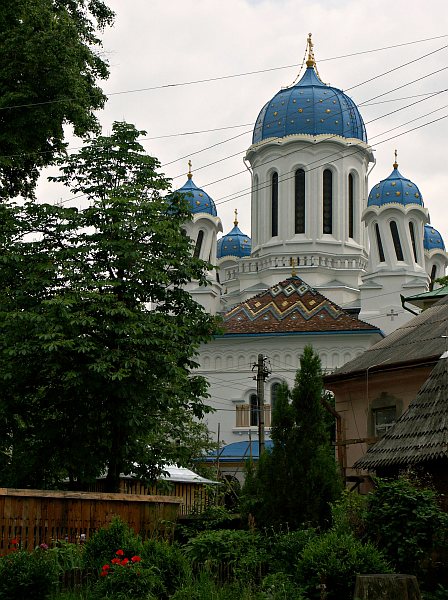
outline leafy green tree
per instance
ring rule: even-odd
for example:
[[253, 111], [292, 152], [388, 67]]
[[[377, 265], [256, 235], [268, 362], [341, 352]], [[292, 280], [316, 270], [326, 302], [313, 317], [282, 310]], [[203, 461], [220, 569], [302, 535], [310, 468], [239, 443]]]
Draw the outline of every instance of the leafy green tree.
[[108, 65], [97, 49], [102, 46], [96, 32], [113, 23], [114, 14], [102, 0], [1, 0], [0, 9], [0, 197], [32, 196], [40, 168], [53, 163], [55, 158], [65, 149], [63, 125], [70, 124], [75, 134], [81, 136], [89, 132], [98, 132], [98, 122], [93, 110], [103, 108], [106, 98], [96, 82], [108, 77]]
[[207, 442], [206, 428], [199, 421], [208, 409], [203, 402], [207, 387], [205, 379], [192, 373], [199, 344], [209, 339], [215, 328], [215, 321], [186, 292], [183, 285], [193, 279], [205, 284], [208, 265], [192, 256], [189, 239], [181, 227], [191, 216], [186, 199], [181, 194], [166, 194], [170, 182], [157, 172], [158, 160], [145, 155], [137, 139], [142, 132], [127, 123], [114, 123], [112, 135], [90, 140], [78, 154], [70, 156], [58, 179], [68, 185], [73, 192], [84, 194], [89, 206], [82, 210], [32, 202], [20, 207], [3, 207], [7, 216], [0, 241], [0, 331], [0, 480], [3, 485], [57, 486], [65, 476], [78, 488], [105, 472], [109, 490], [117, 490], [119, 473], [134, 473], [146, 480], [154, 480], [168, 461], [186, 466]]
[[286, 524], [293, 529], [298, 529], [302, 524], [319, 525], [328, 524], [330, 517], [330, 503], [337, 498], [341, 490], [341, 484], [335, 460], [334, 452], [329, 439], [328, 421], [322, 405], [323, 389], [320, 359], [308, 345], [300, 359], [300, 368], [297, 373], [294, 388], [290, 391], [286, 385], [282, 387], [278, 396], [272, 419], [271, 437], [274, 443], [271, 452], [265, 452], [260, 459], [257, 470], [249, 476], [243, 495], [243, 510], [254, 515], [259, 526], [269, 525], [276, 526]]

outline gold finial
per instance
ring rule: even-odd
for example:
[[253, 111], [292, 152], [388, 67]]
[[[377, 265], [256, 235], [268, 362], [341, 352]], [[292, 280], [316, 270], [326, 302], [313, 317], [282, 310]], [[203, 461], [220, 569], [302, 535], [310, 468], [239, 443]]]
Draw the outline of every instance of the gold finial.
[[190, 159], [188, 162], [188, 166], [189, 168], [187, 176], [188, 176], [188, 179], [192, 179], [192, 171], [191, 173], [192, 163]]
[[292, 257], [290, 258], [291, 272], [291, 277], [295, 277], [297, 276], [297, 272], [296, 269], [298, 261], [294, 258]]
[[234, 211], [235, 218], [234, 219], [234, 226], [236, 227], [238, 225], [238, 221], [237, 216], [238, 218], [238, 212], [236, 208]]
[[397, 154], [397, 150], [395, 149], [394, 153], [395, 157], [395, 161], [393, 165], [394, 170], [395, 169], [398, 169]]
[[316, 63], [315, 61], [313, 48], [314, 46], [312, 40], [312, 33], [308, 34], [307, 42], [308, 58], [306, 62], [307, 67], [315, 67]]

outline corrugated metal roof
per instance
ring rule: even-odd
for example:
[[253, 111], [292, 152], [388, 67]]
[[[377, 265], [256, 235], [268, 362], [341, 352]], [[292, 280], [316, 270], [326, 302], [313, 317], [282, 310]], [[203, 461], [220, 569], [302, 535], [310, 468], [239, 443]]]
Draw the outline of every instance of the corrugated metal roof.
[[324, 376], [324, 381], [328, 382], [335, 381], [364, 372], [368, 369], [421, 361], [436, 361], [446, 349], [447, 341], [444, 337], [448, 331], [448, 297], [445, 297], [431, 307], [424, 311], [371, 347], [358, 357], [347, 363], [330, 375]]
[[413, 465], [448, 457], [448, 358], [441, 358], [419, 391], [416, 398], [411, 402], [407, 410], [388, 431], [383, 438], [371, 447], [363, 457], [354, 464], [355, 468], [373, 470], [381, 467], [404, 466]]

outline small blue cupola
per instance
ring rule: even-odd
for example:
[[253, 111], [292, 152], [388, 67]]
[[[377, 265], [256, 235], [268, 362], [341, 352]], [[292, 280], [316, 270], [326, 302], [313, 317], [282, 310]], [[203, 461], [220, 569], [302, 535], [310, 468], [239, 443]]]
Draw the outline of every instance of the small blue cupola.
[[355, 103], [341, 90], [323, 83], [316, 70], [311, 34], [309, 34], [307, 44], [308, 54], [307, 67], [303, 76], [297, 84], [281, 90], [262, 108], [257, 119], [253, 133], [253, 144], [257, 143], [269, 138], [301, 134], [315, 135], [326, 134], [348, 138], [355, 138], [367, 142], [366, 130], [363, 120]]
[[234, 227], [230, 232], [218, 240], [217, 245], [217, 258], [219, 259], [225, 257], [233, 257], [240, 258], [250, 256], [251, 250], [251, 238], [242, 232], [238, 227], [237, 210], [235, 210], [235, 214]]
[[196, 186], [192, 179], [191, 166], [191, 161], [189, 161], [189, 169], [187, 182], [179, 189], [177, 191], [185, 194], [187, 199], [190, 204], [191, 214], [206, 213], [216, 217], [217, 213], [215, 203], [211, 197], [202, 189]]
[[423, 206], [423, 200], [419, 189], [413, 182], [406, 178], [398, 171], [397, 154], [395, 150], [395, 160], [392, 173], [386, 179], [382, 180], [371, 189], [368, 199], [367, 206], [381, 206], [389, 204], [400, 204], [404, 206], [412, 204]]
[[429, 251], [435, 249], [445, 250], [444, 242], [440, 233], [429, 224], [424, 225], [424, 249]]

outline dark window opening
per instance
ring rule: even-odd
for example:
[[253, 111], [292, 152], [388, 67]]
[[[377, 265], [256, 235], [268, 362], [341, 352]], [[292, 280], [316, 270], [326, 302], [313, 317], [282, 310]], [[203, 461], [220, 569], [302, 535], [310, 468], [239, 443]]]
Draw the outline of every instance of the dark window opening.
[[395, 250], [397, 260], [399, 261], [403, 261], [404, 259], [401, 243], [398, 230], [397, 224], [395, 221], [391, 221], [390, 224], [390, 228], [393, 242]]
[[272, 419], [272, 414], [274, 410], [281, 384], [277, 382], [278, 383], [273, 383], [271, 386], [271, 403], [270, 401], [271, 407], [271, 417]]
[[437, 278], [437, 266], [435, 265], [433, 265], [431, 270], [430, 281], [429, 291], [432, 291], [434, 287], [436, 276]]
[[418, 262], [417, 251], [416, 242], [415, 237], [414, 226], [412, 222], [410, 222], [409, 225], [410, 234], [413, 251], [414, 257], [416, 263]]
[[373, 412], [374, 433], [375, 437], [383, 437], [386, 432], [395, 424], [396, 420], [396, 406], [391, 406], [393, 407], [388, 407], [376, 409]]
[[333, 197], [333, 178], [331, 170], [327, 169], [323, 171], [323, 234], [332, 234], [332, 219]]
[[379, 257], [379, 261], [381, 262], [385, 262], [385, 257], [382, 242], [378, 224], [376, 222], [375, 227], [375, 229], [377, 242]]
[[273, 173], [272, 177], [271, 188], [271, 236], [278, 236], [278, 173]]
[[250, 397], [250, 426], [258, 426], [258, 399], [257, 394], [251, 394]]
[[198, 234], [193, 256], [195, 257], [193, 258], [199, 258], [202, 246], [204, 235], [204, 233], [201, 229]]
[[305, 233], [305, 171], [302, 169], [298, 169], [295, 173], [295, 233]]
[[348, 179], [348, 195], [349, 229], [349, 237], [352, 238], [354, 237], [354, 178], [352, 174], [349, 174]]

